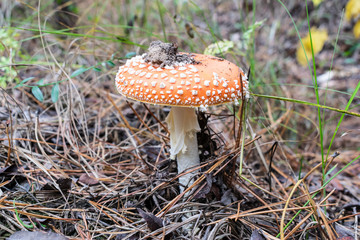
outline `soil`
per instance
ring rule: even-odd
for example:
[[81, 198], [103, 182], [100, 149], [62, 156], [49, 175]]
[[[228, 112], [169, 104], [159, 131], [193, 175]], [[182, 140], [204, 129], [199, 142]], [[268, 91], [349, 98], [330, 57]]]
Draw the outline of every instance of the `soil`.
[[188, 55], [186, 54], [179, 54], [177, 44], [171, 43], [166, 43], [159, 41], [155, 41], [151, 42], [147, 53], [143, 57], [146, 62], [150, 62], [155, 65], [160, 65], [160, 67], [177, 65], [186, 64], [194, 64], [195, 60]]

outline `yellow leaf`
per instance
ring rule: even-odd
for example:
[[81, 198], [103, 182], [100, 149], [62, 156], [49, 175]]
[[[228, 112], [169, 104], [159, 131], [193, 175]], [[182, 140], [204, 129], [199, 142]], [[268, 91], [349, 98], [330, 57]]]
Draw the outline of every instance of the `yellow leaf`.
[[315, 7], [316, 7], [324, 0], [312, 0], [313, 3]]
[[[328, 38], [328, 34], [326, 30], [320, 30], [316, 28], [311, 28], [311, 32], [312, 42], [314, 54], [315, 55], [321, 51], [324, 45], [324, 44]], [[306, 55], [309, 61], [312, 59], [312, 54], [310, 37], [309, 33], [307, 36], [301, 39], [302, 42], [304, 46], [305, 52], [305, 54], [301, 44], [298, 45], [297, 52], [297, 59], [300, 64], [304, 66], [307, 64], [306, 57]]]
[[346, 3], [345, 12], [345, 16], [348, 21], [349, 21], [353, 18], [357, 18], [355, 17], [360, 16], [360, 0], [349, 0], [347, 4]]
[[356, 38], [360, 38], [360, 19], [355, 25], [353, 29], [353, 33], [355, 37]]
[[305, 53], [301, 46], [297, 48], [296, 56], [297, 54], [297, 60], [302, 66], [306, 66], [307, 65], [307, 61], [306, 57], [307, 55], [309, 62], [311, 59], [312, 53], [305, 50]]

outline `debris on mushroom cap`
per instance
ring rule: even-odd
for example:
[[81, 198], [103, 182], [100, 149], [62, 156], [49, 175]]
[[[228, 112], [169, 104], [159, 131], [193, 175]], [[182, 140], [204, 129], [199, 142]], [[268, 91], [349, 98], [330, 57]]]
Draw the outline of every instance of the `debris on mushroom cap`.
[[150, 62], [154, 65], [158, 65], [161, 67], [167, 66], [171, 66], [176, 65], [174, 66], [189, 64], [194, 64], [195, 60], [189, 55], [191, 54], [179, 54], [178, 51], [177, 45], [173, 43], [166, 43], [159, 41], [155, 41], [151, 42], [147, 53], [146, 53], [142, 56], [145, 61], [146, 62]]
[[234, 64], [226, 60], [210, 56], [199, 54], [190, 54], [195, 63], [186, 63], [178, 62], [170, 66], [160, 67], [145, 61], [144, 56], [137, 56], [127, 60], [126, 64], [120, 67], [116, 77], [116, 86], [119, 92], [125, 96], [135, 100], [153, 104], [177, 106], [190, 107], [205, 107], [235, 101], [241, 98], [243, 93], [248, 99], [248, 83], [247, 78], [243, 71]]

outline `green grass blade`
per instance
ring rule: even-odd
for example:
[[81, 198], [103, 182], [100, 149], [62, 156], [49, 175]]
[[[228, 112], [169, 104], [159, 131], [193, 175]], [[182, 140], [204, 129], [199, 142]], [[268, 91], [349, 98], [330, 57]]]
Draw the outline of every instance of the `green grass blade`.
[[[325, 109], [337, 112], [354, 116], [359, 117], [360, 117], [360, 113], [357, 113], [348, 111], [349, 107], [348, 107], [344, 110], [332, 107], [322, 105], [315, 103], [308, 102], [306, 101], [293, 99], [289, 98], [274, 96], [266, 95], [251, 93], [251, 95], [265, 98], [272, 99], [280, 100], [290, 102], [302, 104], [310, 106], [319, 107], [317, 108]], [[360, 88], [360, 81], [357, 88], [357, 89]]]

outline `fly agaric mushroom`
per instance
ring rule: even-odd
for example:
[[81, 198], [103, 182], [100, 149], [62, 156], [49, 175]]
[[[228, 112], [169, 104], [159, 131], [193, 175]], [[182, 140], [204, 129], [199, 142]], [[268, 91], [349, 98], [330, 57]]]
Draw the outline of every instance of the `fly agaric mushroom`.
[[[154, 104], [172, 106], [170, 112], [166, 119], [170, 133], [170, 154], [172, 159], [177, 158], [178, 173], [200, 164], [196, 132], [200, 131], [195, 108], [198, 107], [203, 109], [209, 106], [232, 102], [237, 103], [244, 93], [248, 98], [248, 83], [247, 78], [243, 71], [234, 64], [226, 60], [211, 56], [199, 54], [193, 54], [177, 53], [177, 47], [173, 44], [156, 41], [150, 44], [149, 53], [134, 57], [128, 60], [125, 65], [120, 67], [115, 80], [116, 86], [119, 92], [128, 98], [141, 102]], [[180, 184], [184, 186], [188, 185], [195, 173], [189, 173], [179, 178]], [[181, 192], [184, 188], [181, 186]]]

